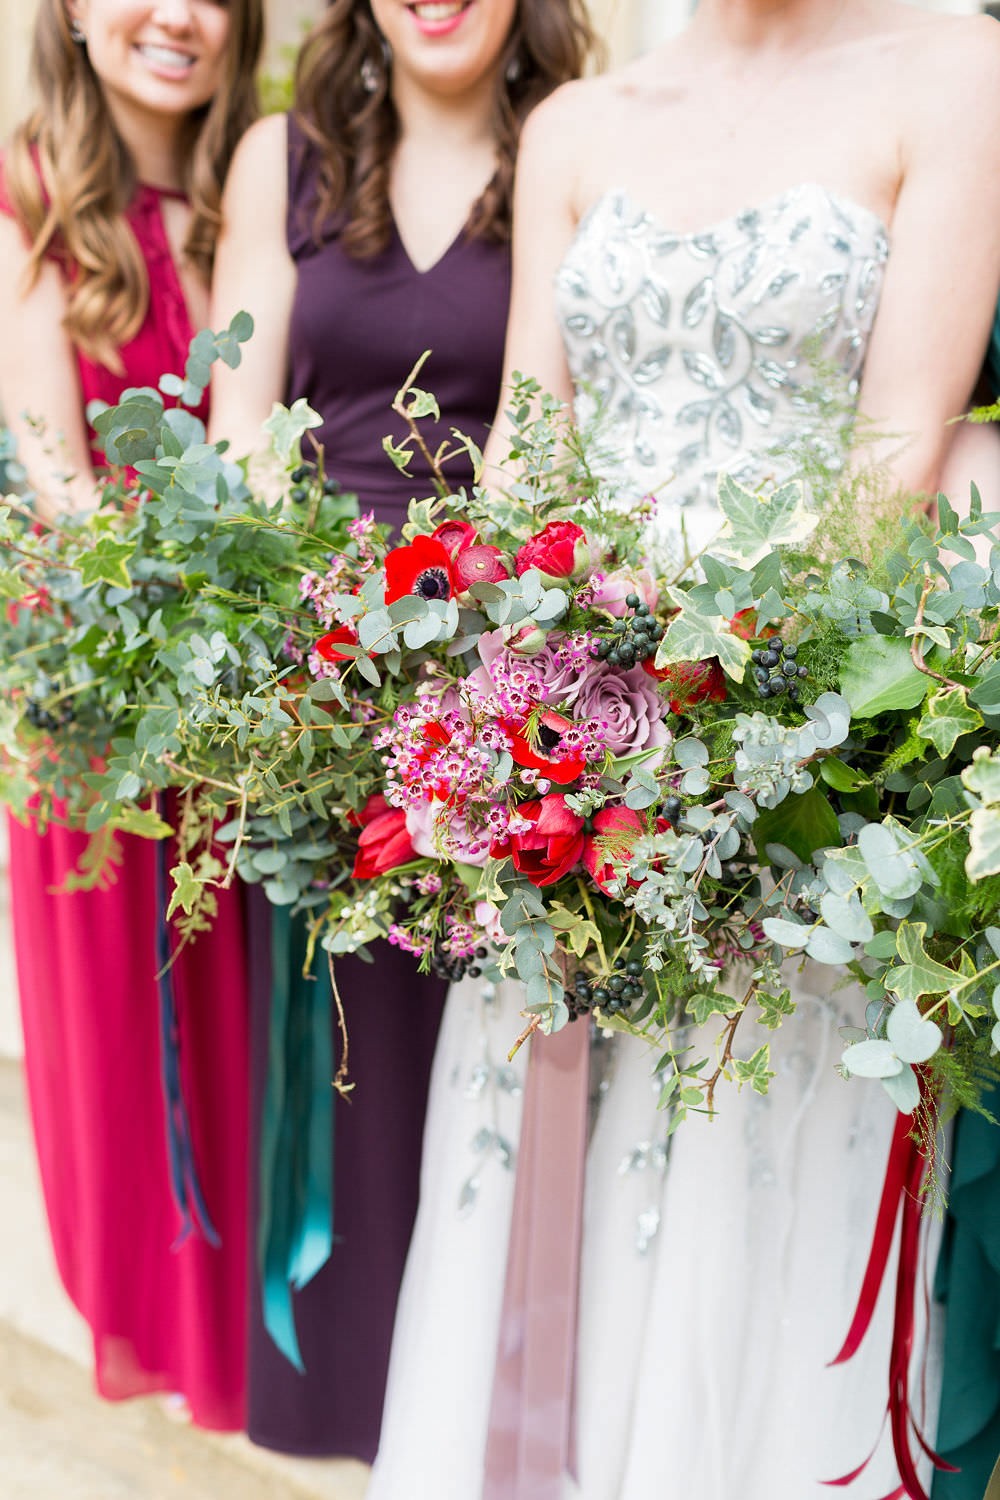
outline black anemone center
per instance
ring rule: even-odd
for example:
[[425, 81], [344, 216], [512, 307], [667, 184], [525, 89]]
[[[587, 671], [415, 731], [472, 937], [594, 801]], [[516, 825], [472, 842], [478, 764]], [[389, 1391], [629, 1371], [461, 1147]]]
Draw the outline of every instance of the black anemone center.
[[538, 741], [541, 747], [546, 751], [552, 751], [560, 745], [561, 741], [561, 735], [549, 726], [543, 724], [538, 727]]
[[447, 599], [450, 594], [448, 575], [445, 569], [438, 567], [432, 567], [423, 571], [418, 577], [415, 585], [414, 592], [424, 599]]

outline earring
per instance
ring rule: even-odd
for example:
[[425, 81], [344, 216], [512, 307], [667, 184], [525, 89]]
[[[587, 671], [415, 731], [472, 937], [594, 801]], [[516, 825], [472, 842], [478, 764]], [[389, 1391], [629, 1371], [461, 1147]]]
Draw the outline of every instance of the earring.
[[367, 94], [375, 94], [382, 87], [390, 72], [392, 60], [392, 53], [391, 48], [385, 38], [381, 38], [381, 67], [371, 55], [366, 56], [362, 62], [360, 72], [362, 87]]
[[86, 35], [78, 21], [74, 19], [70, 23], [69, 29], [71, 39], [75, 45], [85, 45], [86, 41]]
[[520, 57], [515, 54], [508, 63], [505, 70], [505, 77], [507, 82], [511, 84], [516, 83], [522, 75], [522, 65]]

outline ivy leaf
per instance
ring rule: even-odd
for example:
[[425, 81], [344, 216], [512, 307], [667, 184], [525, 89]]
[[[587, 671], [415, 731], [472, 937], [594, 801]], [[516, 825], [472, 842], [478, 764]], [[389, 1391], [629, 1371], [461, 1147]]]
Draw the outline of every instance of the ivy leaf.
[[924, 701], [933, 680], [913, 665], [908, 646], [897, 638], [874, 635], [852, 642], [846, 654], [841, 673], [840, 690], [848, 702], [854, 718], [871, 718], [884, 712], [913, 709]]
[[753, 1091], [762, 1095], [767, 1093], [770, 1080], [776, 1075], [770, 1068], [770, 1045], [766, 1042], [747, 1059], [733, 1058], [733, 1075], [738, 1086], [749, 1083]]
[[897, 952], [902, 962], [890, 968], [885, 975], [886, 986], [898, 996], [900, 1001], [914, 1002], [922, 996], [946, 993], [955, 985], [957, 977], [955, 971], [940, 964], [927, 954], [924, 944], [927, 929], [926, 924], [903, 922], [896, 933]]
[[411, 451], [407, 446], [394, 444], [391, 437], [385, 436], [382, 442], [383, 449], [398, 471], [405, 476], [409, 477], [408, 466], [413, 456]]
[[275, 402], [270, 415], [263, 425], [264, 429], [270, 436], [272, 449], [284, 466], [289, 467], [296, 465], [301, 456], [301, 440], [307, 431], [320, 427], [323, 419], [312, 409], [304, 398], [300, 398], [289, 408]]
[[775, 809], [761, 811], [753, 826], [753, 836], [759, 855], [770, 844], [783, 845], [806, 864], [812, 863], [814, 853], [819, 850], [838, 846], [842, 841], [837, 817], [827, 797], [815, 786], [800, 795], [791, 795]]
[[928, 701], [924, 712], [917, 726], [917, 734], [930, 741], [941, 757], [948, 757], [960, 736], [983, 726], [982, 715], [969, 705], [967, 689], [960, 687], [938, 691]]
[[992, 875], [1000, 874], [1000, 808], [990, 807], [976, 810], [972, 815], [970, 823], [970, 850], [965, 862], [965, 870], [970, 880], [974, 882]]
[[205, 882], [198, 876], [190, 863], [182, 862], [170, 871], [174, 886], [166, 913], [168, 921], [180, 907], [187, 916], [191, 915], [202, 894]]
[[742, 682], [751, 652], [750, 643], [732, 634], [728, 621], [721, 616], [701, 613], [682, 590], [666, 589], [671, 604], [681, 612], [669, 624], [657, 652], [655, 664], [659, 668], [678, 663], [700, 661], [713, 657], [717, 658], [725, 673], [736, 682]]
[[971, 765], [962, 770], [961, 779], [966, 788], [978, 796], [987, 804], [1000, 803], [1000, 754], [989, 750], [985, 747], [980, 747], [975, 751]]
[[80, 562], [80, 572], [83, 585], [88, 586], [103, 582], [113, 587], [131, 590], [132, 582], [126, 566], [127, 560], [133, 556], [135, 549], [131, 542], [116, 542], [110, 537], [102, 537], [93, 549], [82, 554]]
[[802, 543], [811, 535], [818, 523], [818, 516], [810, 512], [805, 502], [803, 484], [799, 481], [791, 481], [768, 492], [757, 492], [744, 488], [728, 474], [719, 477], [718, 492], [719, 505], [727, 520], [711, 549], [736, 558], [746, 567], [752, 567], [778, 547]]

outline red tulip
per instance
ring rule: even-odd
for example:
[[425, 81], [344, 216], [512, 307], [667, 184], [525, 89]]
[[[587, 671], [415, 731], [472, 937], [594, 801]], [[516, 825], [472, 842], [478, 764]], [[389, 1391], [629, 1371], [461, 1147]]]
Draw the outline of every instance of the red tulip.
[[614, 864], [625, 862], [639, 836], [645, 832], [645, 823], [637, 812], [622, 805], [601, 808], [592, 819], [592, 832], [587, 834], [583, 860], [584, 866], [600, 889], [607, 894], [609, 882], [615, 878]]
[[345, 625], [322, 637], [316, 644], [315, 650], [320, 657], [331, 662], [336, 662], [353, 659], [351, 654], [340, 651], [338, 647], [345, 645], [357, 646], [358, 642], [357, 634], [352, 626]]
[[352, 876], [356, 879], [372, 879], [408, 862], [416, 856], [406, 825], [406, 816], [403, 810], [390, 807], [381, 794], [372, 794], [356, 818], [362, 826]]
[[517, 810], [519, 817], [530, 820], [532, 827], [509, 837], [510, 851], [515, 868], [537, 887], [553, 884], [567, 874], [579, 863], [585, 848], [584, 821], [567, 806], [564, 794], [556, 793], [520, 805]]

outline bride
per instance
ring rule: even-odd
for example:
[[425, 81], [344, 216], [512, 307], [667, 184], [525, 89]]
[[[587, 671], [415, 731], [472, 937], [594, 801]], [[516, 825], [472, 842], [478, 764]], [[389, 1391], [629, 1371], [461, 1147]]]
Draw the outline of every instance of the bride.
[[[532, 117], [524, 136], [515, 210], [515, 275], [506, 371], [525, 370], [588, 416], [596, 400], [609, 419], [615, 481], [657, 493], [662, 532], [704, 543], [716, 527], [715, 478], [723, 466], [761, 482], [793, 466], [791, 454], [830, 436], [809, 389], [834, 377], [880, 435], [855, 461], [881, 460], [895, 489], [934, 493], [948, 446], [947, 420], [966, 406], [987, 342], [1000, 271], [1000, 29], [984, 18], [945, 19], [887, 0], [703, 0], [683, 36], [613, 76], [565, 86]], [[827, 1369], [851, 1319], [874, 1221], [894, 1112], [875, 1087], [837, 1077], [841, 1024], [857, 1019], [864, 997], [808, 963], [792, 979], [798, 1012], [777, 1037], [771, 1095], [725, 1094], [718, 1121], [688, 1120], [668, 1144], [644, 1045], [629, 1037], [603, 1045], [587, 1168], [575, 1385], [575, 1455], [560, 1489], [566, 1500], [820, 1500], [827, 1480], [860, 1464], [877, 1436], [886, 1396], [887, 1307], [851, 1365]], [[385, 1426], [368, 1500], [529, 1500], [526, 1487], [484, 1473], [525, 1064], [506, 1067], [503, 1054], [519, 1027], [517, 989], [465, 984], [450, 995], [432, 1083], [420, 1211], [398, 1315]], [[886, 1435], [854, 1493], [886, 1494], [899, 1483]], [[504, 457], [499, 423], [487, 461]]]

